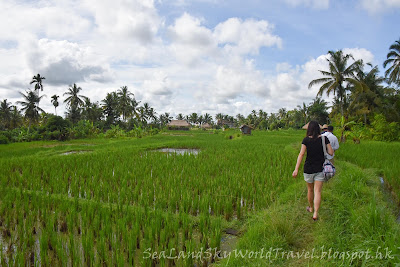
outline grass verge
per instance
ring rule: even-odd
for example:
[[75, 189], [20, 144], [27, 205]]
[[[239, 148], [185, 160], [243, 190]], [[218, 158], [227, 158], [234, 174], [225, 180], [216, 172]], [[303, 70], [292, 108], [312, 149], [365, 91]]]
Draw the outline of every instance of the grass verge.
[[393, 204], [385, 200], [385, 194], [382, 190], [375, 170], [369, 169], [364, 170], [353, 164], [339, 161], [337, 165], [338, 173], [329, 183], [324, 184], [319, 221], [313, 222], [310, 214], [304, 209], [307, 205], [305, 185], [301, 178], [297, 180], [280, 196], [276, 203], [250, 218], [242, 230], [245, 234], [240, 239], [235, 250], [226, 258], [218, 263], [219, 266], [347, 266], [351, 265], [362, 266], [393, 266], [400, 263], [400, 226], [396, 221]]

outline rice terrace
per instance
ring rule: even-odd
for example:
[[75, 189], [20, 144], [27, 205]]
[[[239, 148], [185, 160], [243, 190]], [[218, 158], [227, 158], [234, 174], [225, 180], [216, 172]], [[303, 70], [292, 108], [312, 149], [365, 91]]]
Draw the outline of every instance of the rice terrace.
[[64, 267], [97, 266], [179, 267], [328, 266], [400, 266], [400, 35], [400, 0], [356, 0], [352, 1], [314, 0], [100, 0], [0, 0], [0, 266]]

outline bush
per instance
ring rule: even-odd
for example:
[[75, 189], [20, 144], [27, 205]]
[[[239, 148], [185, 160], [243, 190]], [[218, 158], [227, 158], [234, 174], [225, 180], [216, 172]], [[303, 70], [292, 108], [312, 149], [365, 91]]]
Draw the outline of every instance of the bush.
[[371, 124], [372, 128], [371, 133], [372, 131], [373, 138], [374, 140], [383, 141], [395, 141], [399, 139], [399, 126], [397, 122], [388, 123], [386, 120], [385, 116], [382, 114], [377, 114], [374, 116], [374, 120]]
[[125, 132], [121, 129], [120, 129], [119, 125], [116, 126], [112, 125], [110, 130], [107, 131], [105, 135], [106, 138], [111, 138], [124, 137], [126, 136]]
[[0, 135], [0, 144], [8, 144], [9, 142], [8, 138], [6, 136], [2, 135]]

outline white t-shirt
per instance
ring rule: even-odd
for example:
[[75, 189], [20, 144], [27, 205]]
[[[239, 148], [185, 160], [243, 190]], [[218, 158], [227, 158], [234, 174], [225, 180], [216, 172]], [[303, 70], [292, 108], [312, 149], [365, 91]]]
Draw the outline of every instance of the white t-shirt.
[[[326, 132], [323, 134], [322, 135], [327, 137], [329, 140], [331, 145], [334, 152], [338, 149], [339, 149], [339, 143], [337, 138], [333, 133], [329, 132]], [[327, 157], [329, 159], [333, 159], [334, 155], [333, 153], [333, 156], [332, 156], [328, 154]]]

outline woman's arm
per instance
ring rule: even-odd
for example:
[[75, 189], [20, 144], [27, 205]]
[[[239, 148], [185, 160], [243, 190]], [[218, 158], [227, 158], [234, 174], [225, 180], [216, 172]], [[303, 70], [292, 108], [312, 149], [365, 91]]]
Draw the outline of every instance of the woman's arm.
[[301, 146], [301, 149], [297, 159], [297, 163], [296, 164], [295, 169], [292, 174], [293, 177], [295, 178], [297, 176], [300, 165], [303, 159], [304, 155], [306, 151], [306, 147], [303, 143]]

